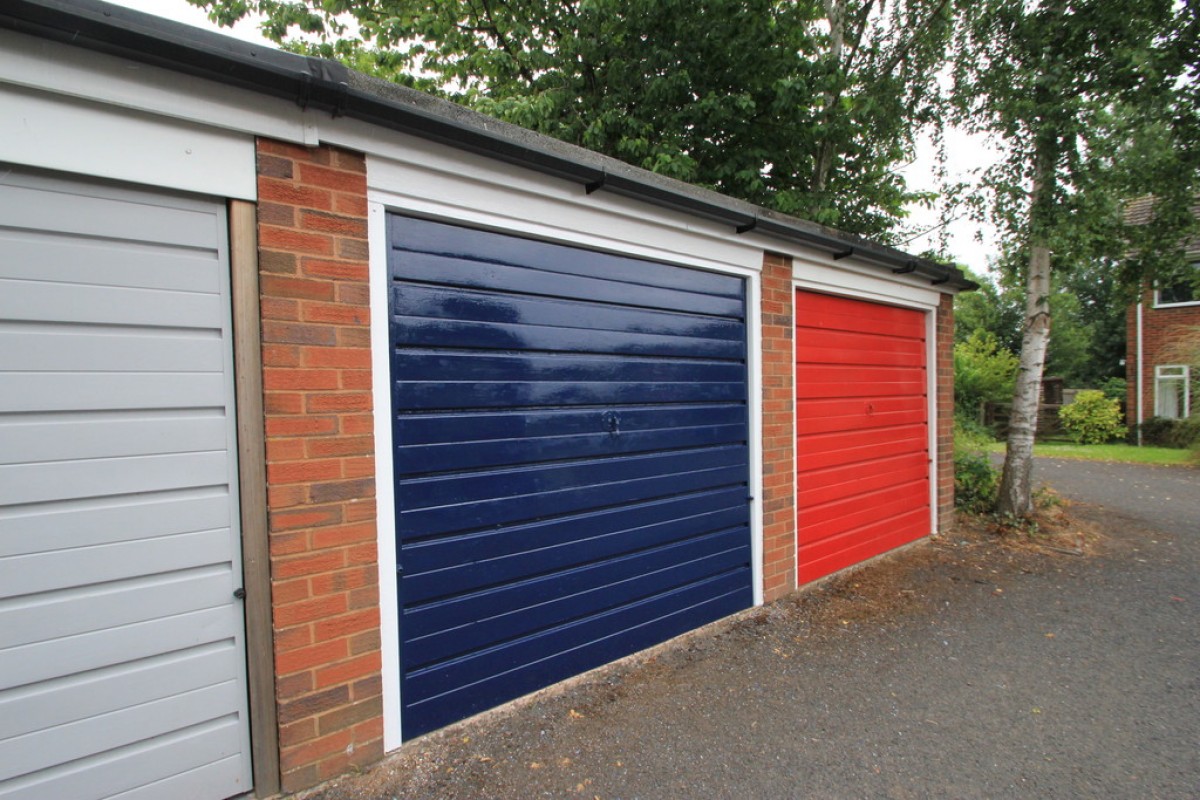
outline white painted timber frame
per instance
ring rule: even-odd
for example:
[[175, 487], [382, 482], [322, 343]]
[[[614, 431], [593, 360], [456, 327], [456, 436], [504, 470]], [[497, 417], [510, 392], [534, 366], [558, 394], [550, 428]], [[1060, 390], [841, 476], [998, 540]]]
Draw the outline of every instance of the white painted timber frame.
[[[938, 493], [938, 402], [937, 335], [936, 313], [943, 293], [930, 285], [928, 280], [905, 275], [881, 277], [878, 272], [848, 259], [835, 267], [814, 259], [808, 254], [795, 252], [790, 254], [793, 259], [793, 291], [801, 289], [924, 311], [926, 340], [926, 368], [930, 529], [929, 534], [937, 533], [939, 522]], [[793, 549], [795, 574], [799, 575], [798, 530], [797, 524]], [[799, 497], [798, 478], [793, 474], [793, 497]], [[797, 430], [796, 408], [793, 402], [793, 431]], [[796, 343], [793, 336], [793, 364]], [[792, 472], [798, 472], [798, 463]], [[793, 318], [793, 326], [799, 321]]]
[[763, 602], [761, 395], [761, 300], [762, 247], [739, 239], [727, 228], [616, 196], [587, 195], [581, 186], [418, 139], [394, 134], [384, 141], [361, 128], [342, 141], [349, 148], [367, 152], [371, 305], [372, 337], [381, 619], [385, 751], [401, 746], [399, 613], [395, 574], [396, 564], [392, 445], [386, 215], [392, 212], [735, 275], [746, 278], [750, 439], [750, 473], [753, 598], [756, 606]]

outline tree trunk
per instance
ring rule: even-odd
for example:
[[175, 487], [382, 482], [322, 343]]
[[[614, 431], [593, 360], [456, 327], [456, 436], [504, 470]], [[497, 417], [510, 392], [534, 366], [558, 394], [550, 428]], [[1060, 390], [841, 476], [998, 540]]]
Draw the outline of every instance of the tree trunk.
[[[824, 6], [830, 26], [830, 48], [829, 59], [837, 68], [840, 82], [843, 63], [845, 40], [846, 0], [824, 0]], [[826, 187], [834, 156], [834, 147], [831, 133], [823, 129], [822, 134], [823, 138], [818, 147], [814, 163], [811, 183], [812, 191], [823, 192]], [[824, 91], [822, 98], [821, 117], [821, 128], [827, 128], [831, 125], [840, 95], [840, 91]]]
[[1049, 295], [1051, 283], [1049, 249], [1043, 244], [1033, 244], [1029, 260], [1025, 318], [1019, 366], [1012, 405], [1006, 454], [997, 505], [998, 513], [1018, 517], [1026, 517], [1033, 512], [1032, 491], [1033, 448], [1037, 425], [1041, 386], [1050, 331]]

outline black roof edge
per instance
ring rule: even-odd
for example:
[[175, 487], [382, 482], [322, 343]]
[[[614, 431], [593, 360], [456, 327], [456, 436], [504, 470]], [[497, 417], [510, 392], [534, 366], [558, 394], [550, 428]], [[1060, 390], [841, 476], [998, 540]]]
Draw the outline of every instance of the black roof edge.
[[6, 0], [0, 7], [0, 27], [154, 65], [284, 99], [454, 147], [581, 184], [733, 226], [737, 230], [816, 247], [835, 255], [848, 253], [887, 268], [900, 269], [929, 279], [931, 283], [966, 290], [979, 288], [959, 270], [857, 237], [763, 209], [614, 161], [614, 170], [587, 161], [608, 160], [582, 150], [573, 158], [575, 149], [533, 133], [519, 138], [460, 117], [471, 115], [441, 113], [358, 87], [349, 68], [337, 62], [285, 52], [95, 0]]

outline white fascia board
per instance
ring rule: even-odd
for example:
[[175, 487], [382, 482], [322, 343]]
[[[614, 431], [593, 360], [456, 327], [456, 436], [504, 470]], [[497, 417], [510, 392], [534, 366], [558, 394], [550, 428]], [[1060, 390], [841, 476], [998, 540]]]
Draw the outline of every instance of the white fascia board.
[[905, 275], [888, 275], [851, 257], [837, 263], [827, 263], [823, 260], [831, 257], [817, 251], [785, 253], [793, 258], [793, 283], [797, 288], [864, 299], [887, 304], [929, 310], [938, 308], [942, 292], [930, 285], [928, 279]]
[[589, 195], [582, 185], [409, 135], [384, 130], [359, 121], [342, 119], [323, 121], [320, 133], [322, 141], [369, 154], [368, 185], [371, 198], [388, 206], [418, 215], [548, 240], [707, 269], [745, 274], [761, 272], [763, 248], [740, 239], [731, 227], [602, 191]]
[[0, 29], [0, 84], [7, 84], [222, 129], [311, 145], [316, 145], [314, 120], [320, 118], [320, 112], [305, 112], [292, 102], [158, 67], [61, 43]]
[[15, 164], [222, 197], [256, 200], [255, 147], [251, 136], [120, 109], [110, 106], [0, 84], [0, 161]]

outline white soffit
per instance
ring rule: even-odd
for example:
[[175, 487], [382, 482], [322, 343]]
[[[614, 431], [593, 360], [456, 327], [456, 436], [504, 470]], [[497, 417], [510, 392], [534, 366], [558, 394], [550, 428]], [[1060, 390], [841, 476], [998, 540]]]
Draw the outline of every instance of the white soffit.
[[824, 263], [809, 254], [789, 253], [793, 258], [793, 281], [796, 287], [814, 291], [845, 295], [891, 304], [927, 309], [937, 309], [942, 293], [930, 284], [929, 279], [907, 275], [887, 275], [878, 268], [855, 263], [853, 256], [837, 263]]
[[369, 154], [368, 182], [371, 199], [398, 210], [546, 239], [702, 268], [751, 273], [762, 271], [762, 248], [740, 238], [727, 226], [601, 190], [589, 195], [581, 184], [507, 164], [501, 161], [352, 120], [326, 120], [321, 129], [322, 140]]

